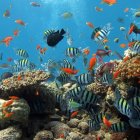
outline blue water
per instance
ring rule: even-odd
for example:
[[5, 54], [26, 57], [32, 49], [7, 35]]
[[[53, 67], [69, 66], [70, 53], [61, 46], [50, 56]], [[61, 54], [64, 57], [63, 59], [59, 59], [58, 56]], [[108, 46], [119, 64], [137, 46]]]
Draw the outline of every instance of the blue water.
[[[98, 48], [96, 43], [92, 39], [91, 41], [91, 36], [93, 29], [89, 28], [86, 24], [87, 20], [93, 23], [95, 27], [102, 27], [108, 23], [111, 23], [113, 28], [110, 33], [108, 37], [109, 41], [108, 45], [112, 51], [117, 51], [123, 55], [124, 51], [128, 47], [124, 48], [120, 48], [119, 44], [124, 43], [128, 43], [124, 36], [127, 31], [128, 33], [129, 26], [131, 22], [140, 23], [140, 18], [134, 18], [132, 13], [133, 12], [129, 11], [125, 14], [124, 10], [126, 7], [135, 9], [140, 8], [140, 0], [118, 0], [116, 5], [109, 6], [106, 4], [101, 4], [101, 0], [35, 0], [42, 5], [39, 7], [34, 7], [30, 5], [31, 0], [0, 0], [0, 41], [7, 36], [13, 36], [13, 31], [18, 28], [20, 31], [19, 35], [13, 39], [7, 48], [4, 44], [0, 44], [0, 52], [3, 52], [4, 56], [3, 55], [3, 60], [1, 60], [0, 64], [4, 63], [8, 63], [13, 66], [14, 62], [7, 62], [7, 58], [11, 57], [16, 61], [19, 57], [15, 53], [13, 48], [21, 48], [27, 50], [30, 56], [29, 59], [33, 62], [40, 68], [40, 63], [38, 58], [39, 54], [37, 50], [36, 51], [36, 47], [39, 43], [43, 47], [47, 47], [46, 53], [43, 57], [43, 63], [46, 62], [49, 58], [53, 59], [58, 60], [65, 58], [65, 53], [64, 55], [65, 50], [68, 46], [66, 41], [66, 37], [54, 48], [47, 46], [43, 39], [43, 32], [48, 29], [55, 29], [57, 30], [63, 28], [68, 29], [73, 39], [74, 46], [80, 48], [78, 47], [84, 48], [89, 46], [90, 50], [89, 58], [95, 53]], [[76, 63], [77, 69], [80, 69], [80, 73], [84, 71], [82, 59], [78, 58]], [[73, 17], [69, 19], [65, 19], [60, 15], [66, 11], [73, 13]], [[28, 24], [24, 27], [15, 23], [15, 19], [21, 19]], [[10, 10], [10, 18], [3, 17], [3, 14], [7, 8]], [[119, 59], [115, 55], [104, 58], [104, 61], [108, 61], [111, 59]], [[103, 8], [103, 12], [99, 12], [95, 11], [95, 6]], [[124, 23], [119, 23], [116, 19], [120, 17], [124, 19]], [[117, 44], [113, 41], [117, 36], [121, 41]], [[124, 26], [127, 30], [124, 32], [120, 31], [120, 26]], [[0, 69], [0, 73], [4, 71], [8, 71], [9, 70]]]

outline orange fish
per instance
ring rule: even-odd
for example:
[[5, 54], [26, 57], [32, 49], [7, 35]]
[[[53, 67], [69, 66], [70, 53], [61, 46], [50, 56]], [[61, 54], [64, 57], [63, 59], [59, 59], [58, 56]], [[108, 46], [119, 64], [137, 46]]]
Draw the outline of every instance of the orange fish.
[[8, 101], [4, 103], [3, 103], [2, 107], [7, 107], [11, 105], [14, 101], [12, 100], [10, 100]]
[[128, 45], [130, 47], [134, 47], [132, 46], [136, 43], [134, 42], [129, 42]]
[[10, 41], [14, 39], [10, 36], [8, 36], [4, 38], [1, 42], [5, 43], [6, 46], [9, 46]]
[[95, 10], [99, 12], [102, 12], [103, 10], [103, 9], [96, 6], [95, 5]]
[[17, 78], [18, 82], [19, 81], [22, 79], [21, 75], [18, 75]]
[[90, 22], [86, 22], [86, 25], [90, 27], [90, 28], [94, 28], [94, 25]]
[[13, 33], [15, 37], [16, 36], [19, 34], [19, 30], [17, 28], [16, 31], [15, 29]]
[[125, 8], [124, 11], [124, 12], [128, 12], [129, 10], [129, 8]]
[[135, 25], [132, 25], [129, 30], [128, 33], [129, 35], [133, 32]]
[[115, 72], [114, 75], [113, 74], [114, 79], [118, 77], [120, 73], [120, 71], [119, 70]]
[[95, 65], [97, 60], [96, 57], [92, 57], [89, 62], [88, 70], [91, 71]]
[[73, 111], [70, 117], [70, 118], [74, 118], [75, 117], [78, 115], [79, 111], [74, 111], [74, 113]]
[[16, 23], [21, 25], [24, 26], [26, 25], [26, 23], [20, 19], [15, 20]]
[[37, 45], [36, 48], [38, 50], [42, 47], [39, 45]]
[[87, 48], [86, 48], [82, 50], [83, 54], [88, 55], [90, 52], [91, 51]]
[[59, 135], [59, 138], [65, 138], [65, 137], [63, 133]]
[[4, 118], [9, 118], [15, 113], [11, 112], [10, 113], [6, 112], [8, 113], [4, 114], [5, 115]]
[[68, 68], [61, 68], [62, 71], [68, 74], [74, 75], [78, 73], [79, 71], [80, 70], [75, 70]]
[[127, 45], [123, 43], [121, 44], [120, 45], [121, 48], [125, 48], [126, 46]]
[[103, 123], [109, 128], [110, 128], [112, 124], [111, 123], [109, 120], [108, 121], [104, 115], [103, 119]]
[[102, 3], [105, 3], [111, 6], [111, 5], [116, 4], [117, 0], [102, 0]]
[[19, 100], [19, 97], [15, 96], [10, 96], [8, 97], [12, 100]]

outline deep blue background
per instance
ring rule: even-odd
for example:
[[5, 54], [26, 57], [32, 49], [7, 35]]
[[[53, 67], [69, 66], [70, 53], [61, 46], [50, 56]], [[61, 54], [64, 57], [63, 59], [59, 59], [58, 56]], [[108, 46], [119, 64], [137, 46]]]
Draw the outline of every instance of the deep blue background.
[[[15, 28], [20, 30], [19, 36], [14, 38], [10, 44], [8, 48], [4, 44], [0, 44], [0, 52], [4, 53], [3, 59], [0, 64], [4, 63], [8, 63], [7, 60], [8, 57], [11, 57], [17, 61], [18, 57], [15, 53], [13, 48], [22, 48], [27, 50], [30, 56], [30, 60], [35, 63], [40, 68], [40, 63], [38, 57], [39, 55], [36, 49], [37, 44], [39, 44], [43, 47], [47, 47], [48, 48], [45, 55], [43, 56], [44, 64], [49, 58], [59, 60], [65, 58], [64, 51], [68, 46], [66, 42], [66, 37], [54, 48], [48, 47], [43, 40], [43, 32], [47, 29], [62, 29], [60, 28], [68, 29], [74, 41], [74, 46], [80, 48], [78, 47], [84, 48], [88, 46], [90, 47], [90, 58], [94, 52], [95, 53], [98, 48], [96, 44], [90, 37], [93, 30], [85, 24], [88, 20], [93, 23], [95, 27], [102, 27], [108, 23], [111, 23], [113, 28], [108, 37], [109, 41], [108, 45], [112, 51], [117, 51], [123, 55], [123, 53], [126, 48], [121, 48], [118, 44], [125, 43], [129, 43], [124, 39], [124, 34], [128, 31], [130, 23], [133, 22], [140, 23], [140, 18], [138, 19], [134, 18], [131, 11], [124, 13], [124, 9], [128, 7], [129, 8], [133, 8], [135, 9], [140, 8], [140, 0], [118, 0], [116, 5], [109, 6], [106, 4], [101, 4], [101, 0], [35, 0], [41, 4], [41, 7], [32, 7], [30, 4], [31, 0], [0, 0], [0, 40], [7, 36], [12, 35]], [[69, 12], [73, 13], [73, 17], [69, 19], [65, 19], [60, 15], [66, 11], [70, 11]], [[84, 70], [81, 58], [79, 58], [76, 64], [78, 70], [79, 68], [82, 73]], [[21, 19], [27, 23], [26, 27], [21, 26], [15, 23], [15, 19]], [[11, 14], [9, 18], [2, 17], [6, 9], [9, 9]], [[105, 57], [104, 60], [108, 61], [111, 59], [118, 59], [118, 57], [114, 55], [115, 56]], [[103, 8], [103, 12], [99, 12], [95, 11], [95, 6]], [[124, 23], [119, 23], [117, 20], [118, 17], [124, 18]], [[113, 42], [115, 37], [120, 38], [120, 42], [117, 44]], [[126, 28], [126, 32], [119, 31], [120, 26], [124, 26]], [[0, 73], [4, 71], [3, 69], [0, 69]], [[11, 4], [11, 9], [9, 8]]]

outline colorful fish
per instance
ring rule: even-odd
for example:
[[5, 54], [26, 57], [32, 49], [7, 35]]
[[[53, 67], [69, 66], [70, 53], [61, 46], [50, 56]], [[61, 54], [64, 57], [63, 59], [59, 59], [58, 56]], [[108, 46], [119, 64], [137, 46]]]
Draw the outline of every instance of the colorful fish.
[[13, 39], [13, 37], [12, 36], [8, 36], [6, 37], [0, 42], [5, 43], [6, 46], [9, 46], [10, 41], [14, 40]]

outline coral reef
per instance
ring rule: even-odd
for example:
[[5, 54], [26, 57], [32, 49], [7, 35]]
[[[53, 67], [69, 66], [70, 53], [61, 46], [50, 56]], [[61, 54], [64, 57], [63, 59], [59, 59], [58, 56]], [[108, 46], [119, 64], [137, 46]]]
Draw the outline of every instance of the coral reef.
[[[27, 103], [24, 99], [20, 99], [16, 100], [13, 100], [13, 101], [12, 100], [5, 101], [6, 100], [0, 100], [0, 111], [1, 113], [0, 118], [0, 122], [12, 120], [20, 122], [25, 123], [28, 121], [28, 118], [30, 111], [29, 105]], [[3, 107], [3, 104], [10, 102], [9, 103], [11, 102], [9, 101], [12, 101], [8, 106]]]
[[0, 140], [21, 140], [22, 134], [22, 130], [20, 129], [16, 126], [11, 126], [5, 129], [0, 131]]

